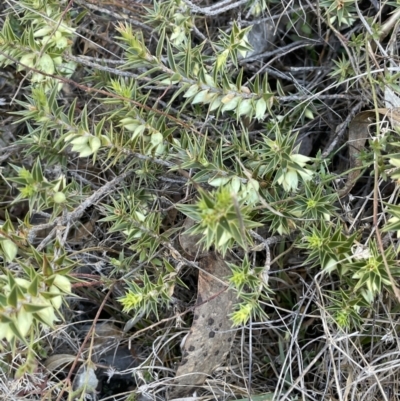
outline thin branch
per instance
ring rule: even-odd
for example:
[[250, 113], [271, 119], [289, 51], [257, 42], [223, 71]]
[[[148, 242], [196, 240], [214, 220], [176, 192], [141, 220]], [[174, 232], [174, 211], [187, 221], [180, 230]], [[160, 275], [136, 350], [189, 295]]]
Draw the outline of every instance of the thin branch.
[[130, 22], [131, 24], [136, 26], [149, 32], [153, 32], [153, 29], [147, 25], [137, 20], [136, 20], [124, 15], [116, 13], [105, 8], [99, 7], [93, 4], [86, 1], [78, 0], [74, 0], [74, 2], [80, 5], [88, 8], [92, 10], [101, 12], [119, 20], [124, 20]]
[[52, 229], [51, 233], [41, 242], [37, 248], [39, 252], [47, 245], [54, 235], [58, 226], [64, 226], [67, 224], [77, 220], [82, 217], [86, 209], [93, 205], [108, 192], [115, 189], [118, 183], [134, 172], [130, 171], [122, 174], [116, 177], [111, 181], [107, 183], [96, 191], [83, 202], [74, 210], [58, 218], [51, 222], [32, 227], [28, 234], [28, 240], [31, 244], [40, 230], [47, 229]]
[[251, 57], [245, 58], [244, 57], [243, 62], [248, 62], [257, 61], [263, 58], [269, 57], [277, 55], [280, 57], [285, 55], [292, 51], [296, 50], [300, 48], [321, 43], [320, 41], [301, 41], [299, 42], [295, 42], [283, 47], [280, 47], [274, 50], [265, 52]]
[[193, 13], [202, 14], [209, 16], [215, 16], [245, 4], [248, 3], [248, 0], [241, 0], [235, 3], [231, 3], [226, 6], [225, 5], [231, 1], [229, 0], [224, 0], [212, 6], [208, 7], [202, 8], [194, 4], [188, 0], [183, 0], [184, 2], [190, 9]]
[[[79, 63], [83, 65], [95, 68], [97, 70], [104, 71], [120, 76], [132, 78], [137, 79], [141, 74], [135, 74], [130, 72], [124, 71], [110, 67], [91, 61], [85, 56], [75, 56], [68, 54], [64, 54], [64, 57], [69, 60]], [[143, 81], [150, 81], [150, 78], [142, 77]], [[101, 62], [107, 62], [107, 59], [97, 59]]]
[[287, 237], [283, 236], [273, 236], [268, 238], [264, 238], [253, 230], [250, 230], [249, 232], [251, 236], [261, 243], [262, 247], [265, 249], [266, 253], [266, 258], [263, 271], [261, 275], [263, 281], [266, 286], [268, 285], [269, 277], [269, 273], [271, 265], [271, 258], [269, 246], [279, 242], [285, 239]]
[[360, 110], [364, 102], [363, 101], [359, 101], [351, 110], [347, 117], [346, 118], [342, 123], [338, 125], [335, 131], [335, 135], [333, 139], [324, 150], [322, 154], [322, 158], [325, 158], [329, 156], [329, 155], [333, 150], [336, 146], [338, 141], [340, 140], [346, 130], [348, 125], [354, 117]]

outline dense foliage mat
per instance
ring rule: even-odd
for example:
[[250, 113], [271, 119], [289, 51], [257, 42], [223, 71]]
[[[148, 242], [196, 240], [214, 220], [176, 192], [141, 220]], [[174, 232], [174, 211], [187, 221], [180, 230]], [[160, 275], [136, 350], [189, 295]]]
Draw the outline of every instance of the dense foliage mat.
[[397, 334], [400, 302], [398, 248], [400, 227], [399, 188], [400, 168], [399, 2], [340, 0], [268, 0], [210, 1], [171, 0], [137, 3], [126, 0], [6, 0], [0, 4], [0, 202], [0, 392], [8, 400], [161, 400], [188, 397], [207, 400], [398, 400], [399, 344]]

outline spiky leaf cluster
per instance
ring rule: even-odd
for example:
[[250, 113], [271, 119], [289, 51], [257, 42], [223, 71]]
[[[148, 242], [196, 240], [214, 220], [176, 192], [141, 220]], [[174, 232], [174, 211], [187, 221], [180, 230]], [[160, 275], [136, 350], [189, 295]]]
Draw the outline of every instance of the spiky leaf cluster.
[[244, 249], [247, 249], [252, 240], [247, 230], [260, 226], [259, 223], [252, 221], [251, 214], [251, 208], [245, 205], [245, 202], [236, 198], [234, 193], [230, 192], [228, 187], [222, 187], [212, 193], [200, 192], [198, 201], [191, 205], [178, 205], [179, 210], [196, 222], [187, 232], [188, 235], [202, 235], [201, 244], [206, 250], [212, 246], [224, 255], [236, 243]]

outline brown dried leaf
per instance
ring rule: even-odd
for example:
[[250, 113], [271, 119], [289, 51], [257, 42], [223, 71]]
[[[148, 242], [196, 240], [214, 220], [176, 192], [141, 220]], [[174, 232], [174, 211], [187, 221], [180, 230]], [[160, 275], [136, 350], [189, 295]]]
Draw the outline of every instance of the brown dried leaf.
[[385, 108], [379, 108], [381, 109], [364, 111], [359, 113], [354, 117], [349, 126], [349, 153], [350, 169], [351, 169], [344, 187], [338, 191], [339, 197], [344, 197], [349, 193], [357, 181], [362, 171], [362, 163], [359, 157], [362, 150], [365, 146], [365, 143], [369, 136], [368, 127], [371, 123], [371, 119], [375, 118], [377, 114], [388, 118], [393, 127], [400, 126], [400, 108], [389, 109]]
[[200, 265], [202, 269], [199, 273], [197, 303], [195, 308], [192, 326], [182, 350], [182, 361], [177, 371], [174, 386], [170, 393], [170, 398], [183, 397], [195, 387], [203, 384], [207, 376], [211, 374], [224, 360], [231, 348], [235, 333], [231, 328], [232, 324], [229, 317], [233, 310], [236, 299], [235, 293], [225, 283], [226, 277], [230, 274], [230, 270], [222, 257], [215, 253], [211, 252], [201, 260]]

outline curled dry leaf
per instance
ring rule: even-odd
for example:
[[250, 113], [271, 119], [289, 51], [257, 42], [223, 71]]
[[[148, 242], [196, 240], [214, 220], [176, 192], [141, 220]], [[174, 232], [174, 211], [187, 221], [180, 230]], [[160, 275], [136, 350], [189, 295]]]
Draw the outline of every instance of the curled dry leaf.
[[183, 397], [189, 393], [195, 387], [203, 384], [207, 376], [211, 374], [224, 360], [231, 348], [235, 333], [232, 329], [232, 323], [229, 317], [233, 310], [236, 299], [235, 293], [225, 283], [226, 278], [230, 273], [230, 269], [220, 255], [210, 252], [199, 261], [201, 269], [199, 273], [197, 300], [192, 325], [182, 350], [182, 360], [178, 368], [172, 389], [169, 395], [169, 399]]
[[359, 157], [362, 150], [364, 149], [366, 141], [369, 136], [368, 127], [371, 123], [372, 119], [376, 117], [377, 113], [381, 116], [388, 118], [392, 126], [395, 127], [400, 125], [400, 108], [389, 109], [385, 108], [381, 108], [376, 110], [370, 110], [359, 113], [354, 117], [349, 126], [349, 155], [350, 169], [351, 169], [344, 187], [338, 191], [339, 197], [344, 197], [351, 191], [361, 174], [362, 170], [362, 162]]

